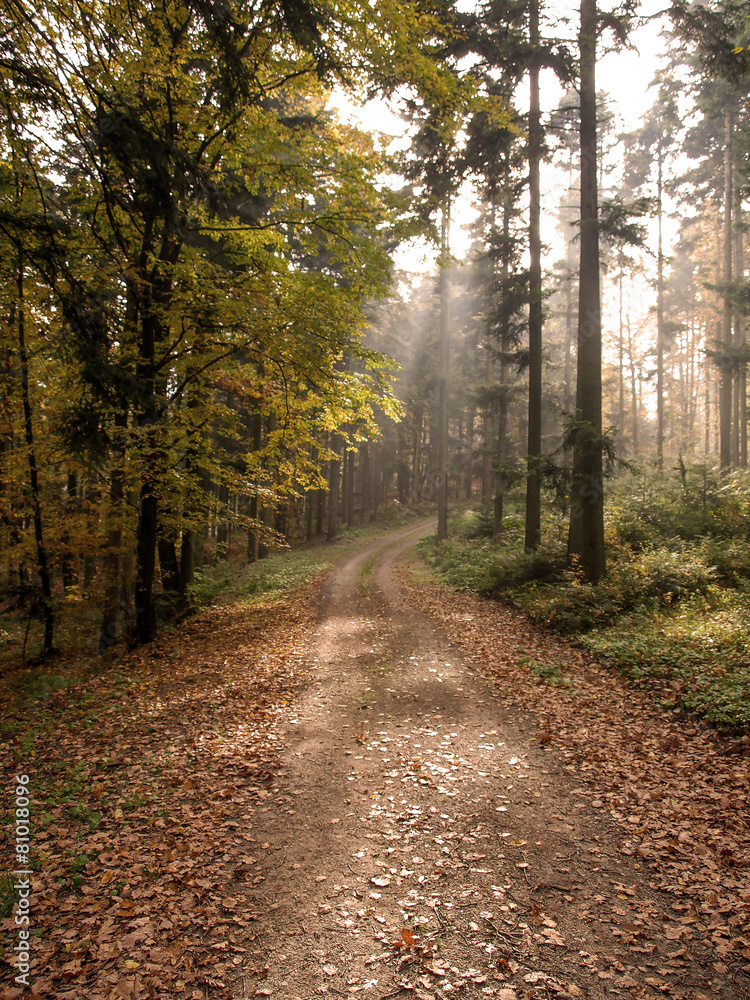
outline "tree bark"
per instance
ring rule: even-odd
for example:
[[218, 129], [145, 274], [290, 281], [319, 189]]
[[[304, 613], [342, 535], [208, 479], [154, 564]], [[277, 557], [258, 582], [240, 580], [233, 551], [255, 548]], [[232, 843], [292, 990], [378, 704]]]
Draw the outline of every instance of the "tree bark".
[[71, 525], [79, 508], [78, 499], [78, 478], [75, 470], [69, 470], [67, 476], [65, 510], [64, 547], [61, 566], [64, 589], [66, 593], [76, 586], [78, 579], [78, 561], [72, 547], [71, 532]]
[[627, 322], [628, 342], [628, 350], [630, 367], [631, 379], [632, 421], [632, 441], [633, 455], [637, 456], [639, 452], [638, 419], [638, 383], [636, 370], [632, 332], [629, 317]]
[[732, 157], [732, 117], [731, 108], [726, 108], [725, 115], [724, 207], [723, 234], [723, 261], [722, 280], [727, 287], [724, 293], [721, 333], [720, 391], [719, 396], [720, 464], [722, 468], [727, 469], [731, 466], [732, 408], [732, 385], [733, 381], [731, 360], [732, 338], [732, 310], [728, 286], [732, 280], [732, 214], [733, 200], [732, 196], [733, 180]]
[[[747, 366], [743, 356], [739, 363], [735, 382], [737, 442], [737, 463], [744, 468], [748, 466], [747, 443]], [[744, 258], [742, 198], [742, 187], [738, 183], [735, 187], [734, 223], [735, 237], [733, 268], [738, 281], [744, 281], [745, 266]], [[735, 316], [734, 341], [739, 352], [744, 355], [747, 343], [746, 334], [746, 319], [742, 312], [737, 310]]]
[[[500, 340], [500, 395], [498, 411], [498, 432], [496, 448], [493, 523], [493, 537], [497, 537], [503, 532], [504, 498], [507, 486], [506, 468], [508, 463], [508, 418], [509, 414], [508, 355], [510, 347], [510, 316], [508, 308], [503, 308], [501, 319]], [[511, 210], [510, 175], [510, 154], [506, 149], [503, 166], [502, 203], [502, 230], [501, 287], [507, 290], [510, 273], [510, 232]], [[496, 214], [493, 207], [493, 230], [496, 223]]]
[[[494, 418], [492, 402], [489, 398], [484, 405], [482, 419], [481, 483], [482, 487], [481, 506], [483, 518], [488, 516], [493, 502], [494, 490], [493, 462], [494, 440]], [[488, 389], [492, 384], [494, 377], [494, 365], [491, 352], [487, 350], [485, 378]]]
[[623, 298], [623, 260], [621, 254], [620, 263], [620, 268], [618, 276], [618, 344], [619, 380], [618, 389], [619, 393], [618, 404], [618, 427], [620, 434], [624, 440], [625, 422], [625, 376], [624, 343]]
[[468, 409], [466, 417], [466, 445], [464, 475], [464, 492], [466, 500], [471, 500], [472, 496], [473, 474], [473, 451], [474, 429], [474, 411], [471, 405]]
[[33, 513], [33, 520], [36, 545], [37, 564], [42, 594], [42, 611], [44, 623], [43, 654], [48, 655], [53, 651], [54, 629], [54, 614], [51, 590], [51, 580], [43, 527], [41, 495], [36, 457], [29, 384], [29, 371], [25, 324], [26, 315], [25, 298], [24, 263], [23, 253], [19, 249], [16, 280], [17, 296], [17, 329], [25, 439]]
[[441, 258], [439, 268], [440, 318], [440, 355], [438, 437], [438, 519], [437, 534], [438, 540], [446, 540], [448, 533], [448, 395], [450, 308], [448, 284], [449, 266], [449, 239], [450, 207], [447, 194], [442, 212], [441, 233]]
[[338, 434], [334, 434], [331, 447], [338, 459], [329, 462], [329, 485], [328, 508], [328, 519], [326, 537], [328, 541], [332, 541], [338, 533], [339, 527], [341, 464], [341, 458], [343, 446], [343, 438]]
[[529, 73], [530, 95], [528, 153], [529, 167], [529, 260], [529, 378], [525, 544], [526, 551], [534, 550], [539, 546], [541, 531], [541, 482], [540, 469], [542, 438], [542, 290], [540, 216], [540, 168], [542, 133], [540, 118], [539, 71], [536, 54], [539, 43], [539, 0], [531, 0], [529, 16], [530, 20], [531, 65]]
[[[258, 540], [257, 531], [254, 526], [258, 519], [258, 513], [259, 505], [257, 488], [255, 493], [251, 496], [249, 508], [249, 518], [251, 523], [248, 529], [247, 538], [246, 555], [248, 563], [252, 563], [256, 561], [258, 553]], [[251, 445], [253, 453], [259, 451], [261, 446], [262, 415], [259, 406], [256, 406], [251, 418]]]
[[595, 70], [596, 66], [597, 13], [596, 0], [581, 0], [580, 48], [581, 100], [580, 136], [581, 140], [581, 195], [578, 348], [576, 411], [568, 556], [571, 562], [578, 565], [587, 581], [596, 583], [606, 572], [603, 511], [602, 400], [602, 353], [597, 190], [597, 138]]
[[663, 460], [665, 425], [664, 360], [664, 265], [662, 224], [663, 220], [663, 156], [660, 141], [657, 145], [657, 208], [658, 230], [657, 267], [657, 436], [656, 445], [658, 470], [663, 470]]
[[176, 551], [176, 546], [174, 538], [158, 538], [158, 552], [162, 586], [163, 590], [174, 594], [180, 592], [180, 574]]
[[185, 597], [188, 587], [194, 582], [194, 578], [196, 563], [196, 546], [202, 543], [191, 530], [187, 529], [183, 531], [181, 544], [180, 561], [179, 590], [181, 596]]

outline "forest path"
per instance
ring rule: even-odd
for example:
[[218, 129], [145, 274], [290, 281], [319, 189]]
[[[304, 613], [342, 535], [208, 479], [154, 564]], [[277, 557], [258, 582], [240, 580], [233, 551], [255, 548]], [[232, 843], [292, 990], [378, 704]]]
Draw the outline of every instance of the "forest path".
[[[685, 945], [685, 910], [653, 886], [646, 867], [618, 852], [623, 832], [603, 809], [591, 806], [563, 754], [539, 736], [537, 720], [507, 709], [510, 677], [493, 679], [464, 657], [433, 618], [416, 609], [398, 579], [397, 561], [435, 526], [429, 523], [401, 530], [369, 544], [332, 571], [322, 596], [320, 625], [304, 650], [314, 677], [279, 728], [284, 745], [273, 801], [254, 812], [249, 832], [259, 846], [262, 879], [246, 889], [247, 907], [260, 918], [231, 988], [235, 997], [262, 996], [307, 1000], [318, 996], [413, 997], [500, 997], [504, 1000], [543, 996], [729, 998], [748, 996], [746, 983], [724, 977], [708, 949]], [[515, 622], [498, 620], [509, 655], [517, 655]], [[477, 627], [467, 612], [463, 631]]]

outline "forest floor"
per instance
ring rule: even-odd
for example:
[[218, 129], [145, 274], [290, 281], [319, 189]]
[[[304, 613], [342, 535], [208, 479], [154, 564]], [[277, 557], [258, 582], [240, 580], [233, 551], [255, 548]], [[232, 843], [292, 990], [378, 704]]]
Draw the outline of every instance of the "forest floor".
[[5, 957], [0, 974], [6, 997], [135, 1000], [148, 997], [307, 1000], [320, 996], [501, 998], [604, 997], [747, 998], [750, 994], [750, 758], [740, 744], [662, 708], [510, 608], [437, 586], [409, 550], [434, 525], [422, 523], [379, 538], [339, 564], [324, 583], [266, 609], [214, 607], [112, 669], [36, 705], [32, 717], [12, 719], [2, 749], [5, 807], [11, 809], [15, 773], [30, 775], [33, 825], [32, 973], [30, 989], [17, 985], [9, 962], [16, 933], [11, 915], [0, 924]]

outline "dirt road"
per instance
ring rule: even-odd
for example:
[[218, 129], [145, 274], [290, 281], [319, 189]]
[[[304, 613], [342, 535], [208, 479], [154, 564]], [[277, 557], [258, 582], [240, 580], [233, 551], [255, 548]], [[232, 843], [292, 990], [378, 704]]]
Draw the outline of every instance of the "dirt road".
[[462, 658], [433, 620], [410, 606], [394, 578], [394, 565], [433, 525], [423, 523], [374, 542], [336, 568], [324, 590], [319, 628], [305, 653], [315, 667], [314, 681], [294, 707], [284, 731], [287, 750], [278, 784], [282, 796], [253, 814], [251, 831], [262, 859], [264, 881], [248, 891], [247, 904], [261, 916], [233, 986], [235, 997], [264, 996], [301, 1000], [319, 996], [412, 997], [498, 997], [509, 1000], [540, 996], [746, 998], [746, 984], [718, 974], [708, 951], [684, 945], [684, 913], [648, 882], [645, 867], [617, 852], [622, 836], [607, 814], [579, 796], [578, 780], [556, 750], [539, 744], [534, 723], [520, 725], [501, 706], [502, 675], [494, 681]]

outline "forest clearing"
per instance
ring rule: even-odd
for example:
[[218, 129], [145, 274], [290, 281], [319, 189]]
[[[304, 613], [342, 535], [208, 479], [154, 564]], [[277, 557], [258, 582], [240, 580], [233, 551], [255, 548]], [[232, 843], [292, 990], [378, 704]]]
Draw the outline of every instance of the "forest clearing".
[[[31, 776], [34, 816], [32, 989], [13, 986], [14, 969], [3, 965], [4, 996], [110, 1000], [271, 996], [291, 1000], [322, 996], [417, 997], [608, 997], [743, 998], [750, 988], [748, 853], [750, 755], [706, 726], [669, 712], [586, 655], [537, 628], [517, 610], [437, 585], [421, 561], [399, 561], [435, 524], [428, 520], [387, 533], [346, 555], [326, 579], [269, 604], [215, 606], [143, 650], [121, 656], [116, 667], [36, 702], [3, 752], [4, 788], [21, 760]], [[558, 663], [566, 684], [553, 684], [530, 668], [529, 661]]]

